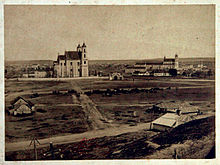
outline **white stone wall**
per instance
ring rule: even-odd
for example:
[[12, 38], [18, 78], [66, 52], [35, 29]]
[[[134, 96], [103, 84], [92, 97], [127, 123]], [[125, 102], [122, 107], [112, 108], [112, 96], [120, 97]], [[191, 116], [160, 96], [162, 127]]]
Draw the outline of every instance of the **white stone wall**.
[[[82, 69], [81, 67], [82, 71], [81, 69], [82, 73], [82, 77], [88, 77], [88, 60], [86, 59], [85, 58], [82, 62]], [[84, 63], [85, 61], [86, 63], [87, 64]]]
[[59, 77], [64, 77], [64, 72], [65, 74], [64, 70], [65, 70], [64, 66], [65, 60], [60, 60], [59, 65], [59, 73], [60, 71]]

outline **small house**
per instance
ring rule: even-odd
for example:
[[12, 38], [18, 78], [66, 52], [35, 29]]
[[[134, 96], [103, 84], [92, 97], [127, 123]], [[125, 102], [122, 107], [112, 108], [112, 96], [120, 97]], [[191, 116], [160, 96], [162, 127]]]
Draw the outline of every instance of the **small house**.
[[174, 127], [176, 124], [176, 119], [178, 116], [177, 114], [173, 113], [166, 113], [166, 114], [155, 120], [151, 123], [151, 129], [162, 131], [165, 131], [169, 129]]
[[122, 74], [120, 73], [113, 73], [109, 75], [109, 80], [123, 80], [124, 78]]
[[24, 99], [25, 98], [19, 97], [16, 98], [16, 99], [11, 102], [11, 106], [12, 105], [10, 110], [9, 111], [10, 114], [15, 116], [22, 115], [28, 115], [33, 113], [34, 109], [34, 104], [29, 101]]
[[179, 114], [173, 113], [166, 113], [166, 114], [155, 120], [151, 123], [151, 129], [162, 131], [166, 131], [170, 129], [178, 126], [182, 124], [184, 124], [193, 120], [194, 120], [193, 115], [185, 114], [177, 115]]
[[174, 101], [170, 101], [168, 102], [164, 102], [157, 104], [153, 106], [153, 109], [155, 109], [159, 111], [166, 112], [171, 112], [187, 114], [190, 113], [196, 113], [198, 112], [198, 108], [197, 106], [193, 106], [191, 105], [187, 102]]

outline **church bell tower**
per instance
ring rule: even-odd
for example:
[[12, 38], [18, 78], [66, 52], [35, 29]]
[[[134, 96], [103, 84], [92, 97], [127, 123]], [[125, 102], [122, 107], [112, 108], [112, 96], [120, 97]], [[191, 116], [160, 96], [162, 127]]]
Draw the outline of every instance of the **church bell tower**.
[[82, 77], [88, 77], [88, 63], [87, 52], [85, 43], [84, 42], [81, 48], [82, 53], [81, 64], [81, 73]]

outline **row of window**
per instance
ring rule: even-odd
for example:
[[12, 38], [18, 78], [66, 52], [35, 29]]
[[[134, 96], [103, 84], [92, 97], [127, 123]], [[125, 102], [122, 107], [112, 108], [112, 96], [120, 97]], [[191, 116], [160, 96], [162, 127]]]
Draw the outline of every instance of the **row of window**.
[[[73, 69], [70, 69], [70, 72], [73, 72]], [[80, 69], [78, 69], [78, 72], [80, 72]]]
[[[80, 62], [77, 62], [78, 67], [80, 64]], [[73, 64], [71, 61], [70, 63], [71, 67]], [[84, 64], [86, 64], [86, 61], [84, 61]], [[66, 67], [66, 63], [64, 63], [64, 67], [65, 65]], [[62, 65], [63, 63], [61, 63], [61, 67]]]

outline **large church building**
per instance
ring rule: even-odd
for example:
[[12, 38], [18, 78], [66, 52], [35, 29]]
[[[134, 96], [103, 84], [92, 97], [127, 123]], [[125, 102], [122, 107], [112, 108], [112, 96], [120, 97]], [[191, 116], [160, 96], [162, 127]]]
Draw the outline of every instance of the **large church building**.
[[60, 78], [77, 77], [85, 77], [89, 76], [88, 71], [88, 63], [87, 52], [85, 43], [83, 43], [82, 46], [78, 45], [76, 51], [65, 51], [63, 56], [58, 54], [57, 61], [54, 61], [54, 77]]
[[176, 53], [175, 58], [168, 58], [164, 57], [163, 61], [146, 62], [139, 62], [134, 65], [135, 66], [130, 66], [126, 68], [125, 72], [127, 73], [142, 72], [140, 73], [151, 72], [168, 72], [170, 68], [171, 69], [175, 69], [178, 70], [179, 68], [179, 59], [177, 54]]

